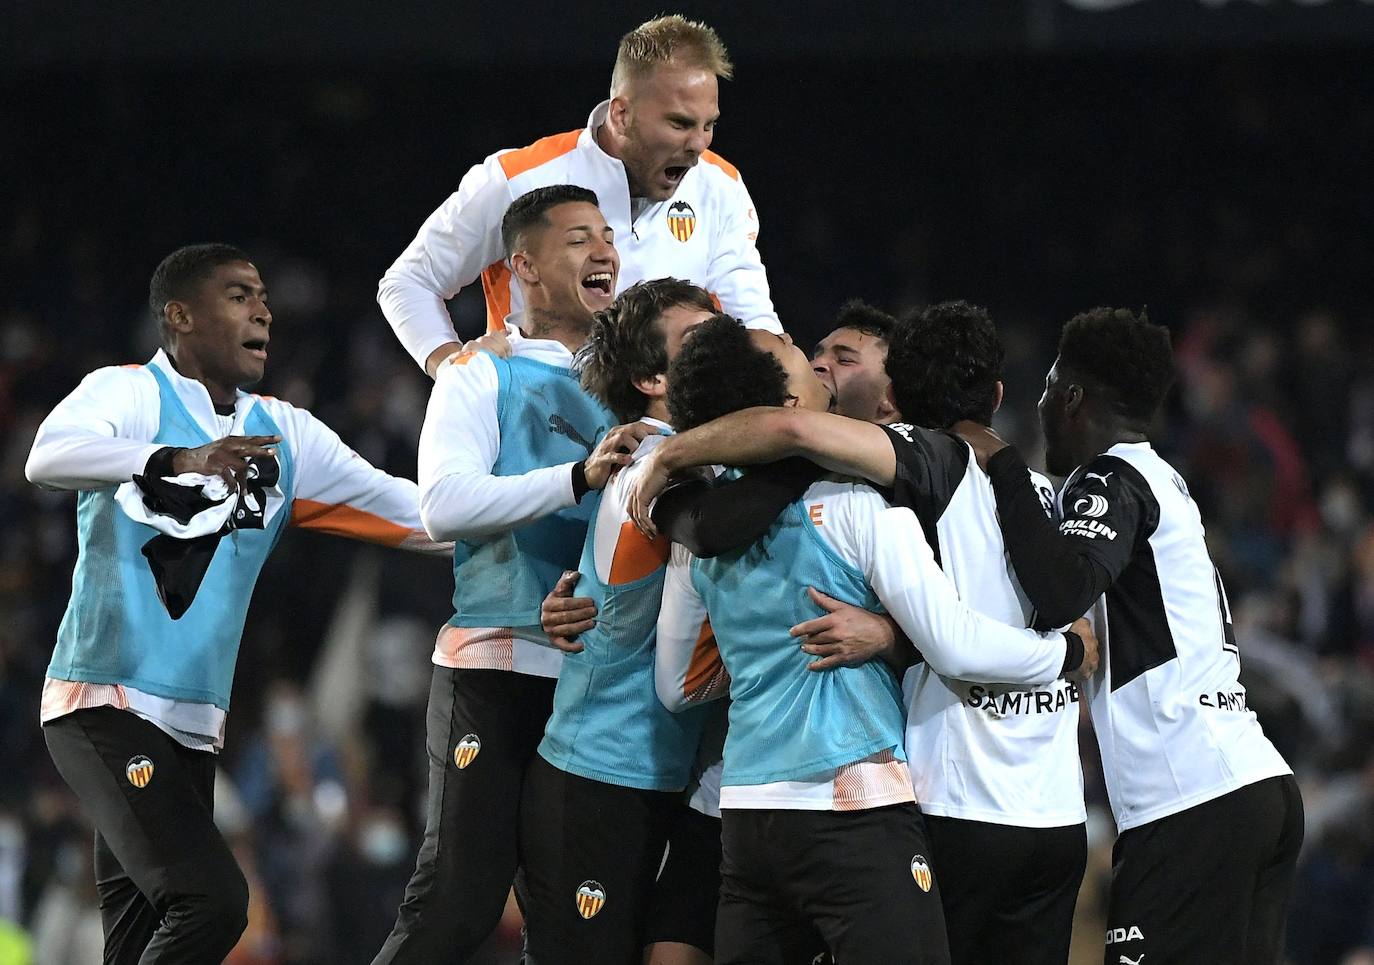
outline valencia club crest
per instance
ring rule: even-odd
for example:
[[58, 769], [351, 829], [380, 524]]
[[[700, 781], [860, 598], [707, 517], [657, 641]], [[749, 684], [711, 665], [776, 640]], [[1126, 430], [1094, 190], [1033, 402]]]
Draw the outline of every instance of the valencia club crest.
[[667, 214], [667, 221], [670, 231], [679, 242], [687, 242], [694, 232], [696, 220], [693, 208], [685, 201], [676, 201], [670, 205]]
[[457, 744], [454, 751], [454, 762], [459, 769], [466, 769], [479, 754], [481, 747], [481, 740], [474, 734], [467, 734]]
[[604, 906], [606, 899], [606, 891], [600, 883], [594, 880], [587, 880], [582, 883], [577, 890], [575, 896], [576, 905], [579, 913], [584, 919], [589, 919], [595, 916]]
[[144, 788], [151, 781], [154, 771], [154, 764], [147, 756], [139, 755], [131, 759], [126, 766], [126, 776], [130, 783], [137, 788]]
[[911, 873], [917, 885], [924, 892], [929, 892], [933, 883], [933, 877], [930, 866], [924, 856], [918, 854], [913, 857], [911, 863]]

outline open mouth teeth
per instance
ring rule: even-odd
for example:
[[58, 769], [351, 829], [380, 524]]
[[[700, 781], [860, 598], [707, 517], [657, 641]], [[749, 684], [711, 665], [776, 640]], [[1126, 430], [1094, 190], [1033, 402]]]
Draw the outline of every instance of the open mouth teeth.
[[669, 180], [676, 182], [681, 180], [690, 167], [683, 165], [676, 165], [665, 168], [665, 174]]
[[608, 296], [611, 292], [612, 276], [610, 272], [598, 272], [589, 275], [584, 278], [582, 282], [583, 287], [589, 289], [597, 291]]
[[265, 351], [268, 343], [266, 339], [256, 339], [243, 342], [243, 347], [252, 351]]

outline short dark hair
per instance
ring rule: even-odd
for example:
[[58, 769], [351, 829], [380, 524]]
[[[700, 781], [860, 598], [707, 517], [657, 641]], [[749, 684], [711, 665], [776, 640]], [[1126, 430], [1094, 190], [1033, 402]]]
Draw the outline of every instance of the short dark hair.
[[558, 205], [576, 202], [600, 206], [595, 192], [581, 186], [568, 184], [557, 184], [534, 189], [520, 196], [508, 206], [501, 223], [501, 236], [505, 257], [509, 258], [523, 242], [523, 236], [532, 226], [549, 227], [547, 212]]
[[891, 315], [859, 299], [851, 299], [842, 305], [833, 324], [834, 329], [845, 328], [854, 330], [889, 343], [897, 320]]
[[236, 262], [252, 262], [247, 254], [237, 247], [221, 243], [207, 243], [185, 246], [176, 250], [164, 258], [154, 271], [149, 286], [149, 304], [153, 317], [162, 325], [165, 306], [171, 301], [188, 299], [198, 285], [205, 280], [221, 265]]
[[1001, 379], [1005, 350], [987, 309], [959, 300], [939, 303], [908, 315], [898, 322], [889, 341], [885, 370], [891, 380], [894, 400], [905, 421], [930, 428], [945, 429], [962, 418], [989, 425], [997, 402], [996, 385]]
[[1137, 314], [1129, 310], [1099, 307], [1074, 316], [1063, 326], [1058, 348], [1061, 373], [1072, 379], [1091, 383], [1091, 389], [1107, 398], [1121, 415], [1141, 425], [1152, 422], [1174, 379], [1175, 373], [1170, 335], [1167, 328], [1151, 323], [1143, 309]]
[[782, 406], [787, 399], [788, 379], [783, 366], [772, 354], [754, 345], [747, 330], [733, 317], [719, 312], [695, 328], [670, 366], [667, 404], [674, 429], [683, 431], [738, 410], [755, 406]]
[[620, 294], [610, 306], [595, 315], [588, 341], [578, 353], [575, 365], [583, 388], [606, 405], [623, 422], [635, 421], [645, 413], [647, 397], [633, 384], [635, 380], [648, 379], [668, 369], [666, 336], [658, 321], [667, 309], [679, 306], [715, 313], [716, 307], [709, 294], [697, 285], [674, 278], [662, 278], [637, 283]]

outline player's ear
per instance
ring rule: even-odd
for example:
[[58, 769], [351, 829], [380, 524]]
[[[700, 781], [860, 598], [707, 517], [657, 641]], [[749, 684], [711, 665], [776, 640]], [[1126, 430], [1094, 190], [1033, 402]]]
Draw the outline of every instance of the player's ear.
[[879, 397], [876, 413], [877, 421], [885, 423], [901, 419], [896, 403], [892, 387], [890, 381]]
[[177, 300], [172, 300], [165, 304], [163, 310], [164, 329], [177, 334], [183, 334], [192, 330], [193, 322], [187, 303]]
[[514, 276], [528, 283], [533, 284], [539, 282], [539, 276], [537, 268], [527, 252], [522, 248], [512, 253], [509, 259]]
[[633, 379], [632, 383], [636, 389], [649, 398], [661, 398], [666, 396], [667, 388], [667, 381], [664, 373], [660, 373], [647, 378]]
[[607, 119], [612, 131], [619, 136], [623, 136], [628, 128], [630, 104], [627, 95], [622, 93], [611, 98], [608, 110]]
[[1063, 392], [1065, 414], [1072, 417], [1081, 409], [1085, 400], [1085, 393], [1082, 385], [1075, 383], [1070, 383]]
[[992, 411], [994, 413], [1000, 410], [1001, 405], [1004, 399], [1004, 383], [999, 379], [995, 384]]

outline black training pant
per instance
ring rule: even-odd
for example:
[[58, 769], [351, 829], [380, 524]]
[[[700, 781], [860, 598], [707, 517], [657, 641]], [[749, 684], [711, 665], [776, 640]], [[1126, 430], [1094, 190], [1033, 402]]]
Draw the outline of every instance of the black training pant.
[[528, 771], [521, 803], [520, 858], [526, 888], [527, 952], [536, 962], [572, 965], [638, 965], [643, 957], [646, 919], [671, 826], [683, 804], [681, 793], [642, 790], [609, 784], [565, 772], [536, 754]]
[[1291, 775], [1259, 781], [1193, 807], [1121, 833], [1116, 842], [1104, 961], [1107, 965], [1167, 963], [1171, 965], [1273, 965], [1281, 960], [1286, 912], [1303, 835], [1303, 807], [1297, 784]]
[[51, 757], [96, 828], [94, 866], [105, 941], [105, 965], [162, 965], [220, 963], [236, 944], [247, 923], [248, 890], [245, 878], [212, 819], [215, 755], [186, 748], [151, 723], [124, 709], [100, 707], [76, 711], [46, 723], [43, 729]]
[[672, 942], [691, 945], [712, 956], [720, 886], [721, 844], [721, 820], [682, 804], [669, 832], [666, 858], [659, 872], [647, 914], [645, 944]]
[[814, 926], [837, 961], [847, 965], [950, 965], [937, 873], [920, 809], [913, 803], [853, 811], [763, 810], [723, 810], [721, 900], [717, 921], [716, 954], [717, 965], [791, 965], [812, 960]]
[[517, 868], [517, 824], [525, 772], [544, 733], [556, 680], [500, 670], [453, 669], [435, 665], [427, 711], [429, 782], [426, 829], [415, 868], [405, 893], [394, 928], [373, 964], [408, 963], [431, 965], [465, 962], [498, 924]]
[[1085, 869], [1087, 852], [1086, 828], [1083, 824], [1051, 828], [1031, 828], [928, 815], [924, 815], [938, 870], [953, 965], [983, 965], [992, 961], [1009, 965], [1062, 965], [1068, 960], [1075, 904]]

